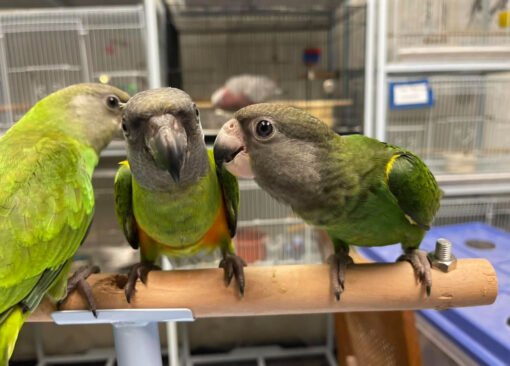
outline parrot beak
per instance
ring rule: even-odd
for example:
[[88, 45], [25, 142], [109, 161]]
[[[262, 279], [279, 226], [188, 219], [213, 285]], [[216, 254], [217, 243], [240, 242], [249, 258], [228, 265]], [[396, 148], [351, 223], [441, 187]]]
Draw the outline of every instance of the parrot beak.
[[177, 184], [180, 179], [181, 171], [183, 166], [187, 148], [187, 136], [185, 131], [181, 124], [172, 114], [164, 114], [159, 116], [154, 116], [149, 119], [149, 126], [145, 141], [149, 152], [152, 156], [158, 168], [168, 171]]
[[220, 168], [223, 164], [227, 170], [234, 175], [240, 178], [250, 179], [254, 177], [251, 167], [250, 159], [246, 147], [242, 131], [239, 122], [235, 119], [231, 119], [223, 125], [217, 136], [214, 146], [214, 156], [216, 164]]

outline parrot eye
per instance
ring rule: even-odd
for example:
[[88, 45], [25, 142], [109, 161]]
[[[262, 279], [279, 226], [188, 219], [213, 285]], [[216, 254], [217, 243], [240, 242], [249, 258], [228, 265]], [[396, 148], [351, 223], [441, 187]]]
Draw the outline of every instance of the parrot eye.
[[263, 138], [267, 138], [272, 135], [274, 129], [272, 123], [267, 120], [261, 120], [257, 123], [256, 128], [256, 133], [259, 137]]
[[118, 97], [114, 95], [111, 95], [106, 98], [106, 104], [108, 108], [114, 110], [118, 108], [119, 108], [120, 102], [120, 101]]
[[198, 109], [194, 103], [193, 106], [195, 110], [195, 112], [197, 119], [200, 117], [200, 113]]

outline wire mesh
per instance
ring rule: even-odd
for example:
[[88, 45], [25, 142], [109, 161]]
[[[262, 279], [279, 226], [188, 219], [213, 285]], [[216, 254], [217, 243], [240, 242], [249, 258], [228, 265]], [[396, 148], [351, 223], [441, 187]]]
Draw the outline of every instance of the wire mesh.
[[145, 28], [143, 7], [139, 6], [124, 7], [74, 8], [22, 11], [0, 11], [0, 71], [1, 75], [0, 114], [0, 131], [7, 128], [24, 114], [38, 100], [56, 90], [75, 83], [84, 82], [102, 82], [112, 84], [132, 93], [148, 88], [147, 77], [144, 34]]
[[390, 60], [395, 61], [411, 60], [422, 61], [428, 58], [466, 59], [481, 58], [507, 58], [510, 54], [510, 10], [508, 1], [494, 0], [425, 0], [421, 1], [393, 0], [389, 2], [389, 25], [388, 34], [389, 38], [388, 47]]
[[337, 110], [339, 123], [334, 127], [339, 133], [354, 132], [361, 132], [361, 126], [363, 122], [364, 100], [365, 57], [366, 5], [352, 5], [348, 2], [343, 2], [338, 8], [332, 30], [335, 41], [333, 44], [334, 48], [334, 59], [332, 62], [339, 71], [339, 97], [352, 100], [352, 106], [343, 108]]
[[240, 181], [241, 201], [238, 226], [238, 232], [234, 242], [237, 250], [247, 261], [262, 264], [321, 263], [321, 254], [320, 249], [323, 240], [316, 230], [306, 224], [291, 211], [290, 207], [275, 200], [264, 191], [253, 181]]
[[[388, 110], [387, 138], [388, 142], [405, 147], [418, 154], [425, 159], [435, 173], [460, 173], [508, 171], [510, 166], [510, 149], [507, 138], [510, 131], [510, 120], [505, 106], [510, 97], [510, 75], [506, 73], [494, 73], [496, 74], [467, 76], [463, 75], [431, 76], [428, 80], [434, 96], [434, 105], [430, 107], [404, 110]], [[412, 78], [395, 78], [390, 81], [402, 81], [424, 78], [419, 76]]]
[[510, 195], [467, 197], [447, 197], [442, 200], [440, 209], [434, 221], [434, 226], [457, 224], [476, 221], [483, 222], [488, 224], [510, 232]]
[[[339, 38], [342, 30], [347, 30], [341, 23], [346, 19], [354, 19], [348, 27], [353, 32], [362, 23], [360, 17], [350, 16], [355, 12], [339, 1], [322, 1], [317, 4], [307, 4], [303, 2], [287, 2], [281, 7], [277, 1], [271, 7], [269, 2], [241, 2], [229, 2], [228, 7], [193, 7], [182, 10], [177, 5], [171, 6], [173, 10], [172, 19], [179, 32], [181, 59], [182, 88], [203, 105], [207, 105], [214, 91], [221, 87], [230, 77], [248, 74], [268, 77], [276, 83], [281, 92], [274, 95], [271, 100], [302, 101], [304, 108], [308, 109], [307, 101], [351, 99], [358, 104], [356, 111], [362, 110], [359, 87], [364, 82], [355, 82], [363, 77], [362, 73], [356, 74], [356, 78], [345, 72], [353, 61], [363, 57], [364, 33], [345, 34], [344, 38], [351, 37], [350, 45]], [[333, 126], [360, 125], [361, 121], [346, 118], [354, 113], [347, 113], [352, 107], [325, 105], [318, 110], [314, 109], [312, 113], [320, 113], [319, 117]], [[225, 120], [225, 114], [219, 114], [211, 108], [201, 107], [204, 118], [204, 128], [209, 131], [216, 131]], [[304, 50], [313, 48], [320, 51], [318, 62], [312, 65], [304, 62]], [[340, 66], [339, 55], [348, 59]]]

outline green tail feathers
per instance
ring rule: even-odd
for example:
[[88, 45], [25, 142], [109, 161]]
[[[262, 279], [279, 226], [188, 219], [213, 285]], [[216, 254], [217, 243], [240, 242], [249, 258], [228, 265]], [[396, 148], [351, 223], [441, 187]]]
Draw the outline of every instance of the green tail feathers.
[[23, 313], [21, 307], [16, 306], [6, 311], [8, 314], [4, 317], [4, 314], [0, 315], [0, 319], [4, 318], [0, 324], [0, 366], [8, 366], [8, 362], [13, 352], [18, 335], [25, 320], [29, 313]]

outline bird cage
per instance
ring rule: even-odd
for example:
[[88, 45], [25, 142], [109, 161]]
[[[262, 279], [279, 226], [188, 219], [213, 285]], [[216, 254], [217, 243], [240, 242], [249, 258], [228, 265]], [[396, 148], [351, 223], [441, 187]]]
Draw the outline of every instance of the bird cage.
[[510, 8], [507, 1], [493, 0], [426, 0], [420, 1], [398, 0], [389, 0], [388, 53], [389, 60], [394, 62], [405, 61], [422, 61], [434, 59], [452, 60], [495, 59], [506, 60], [510, 55]]
[[342, 133], [361, 132], [361, 127], [363, 119], [364, 100], [365, 66], [366, 13], [366, 5], [355, 5], [348, 2], [343, 2], [337, 9], [335, 21], [332, 27], [334, 41], [334, 62], [339, 71], [339, 92], [340, 98], [346, 98], [352, 100], [352, 106], [337, 110], [339, 122], [335, 128], [337, 132]]
[[[226, 1], [215, 7], [200, 1], [169, 1], [173, 23], [179, 35], [182, 86], [193, 98], [201, 109], [206, 133], [214, 134], [225, 120], [225, 114], [217, 114], [210, 102], [213, 93], [232, 77], [243, 75], [255, 75], [268, 78], [276, 84], [278, 91], [266, 100], [290, 104], [307, 110], [332, 126], [343, 125], [349, 123], [341, 119], [341, 111], [351, 108], [354, 101], [345, 91], [351, 87], [356, 93], [360, 83], [355, 84], [344, 71], [348, 64], [340, 64], [340, 57], [350, 57], [352, 61], [363, 57], [364, 38], [359, 33], [350, 50], [358, 54], [349, 56], [341, 46], [339, 38], [345, 28], [341, 25], [344, 18], [349, 18], [350, 14], [341, 10], [341, 1], [321, 0], [312, 3], [284, 1]], [[358, 73], [358, 79], [363, 76]]]
[[321, 254], [322, 249], [327, 243], [317, 230], [306, 224], [292, 212], [290, 207], [276, 201], [264, 191], [252, 180], [240, 181], [241, 201], [237, 234], [234, 241], [238, 254], [249, 262], [268, 265], [275, 264], [320, 263], [322, 259]]
[[72, 8], [0, 11], [0, 81], [0, 131], [6, 129], [16, 121], [38, 100], [56, 90], [72, 84], [83, 82], [100, 82], [114, 85], [131, 93], [147, 88], [147, 67], [144, 36], [145, 27], [143, 6], [130, 6], [128, 7]]
[[510, 73], [493, 73], [485, 75], [440, 75], [408, 77], [395, 77], [388, 80], [392, 83], [426, 79], [433, 95], [432, 105], [408, 109], [389, 109], [387, 116], [387, 142], [407, 148], [424, 158], [434, 173], [476, 173], [508, 171], [510, 166], [510, 148], [507, 137], [510, 132], [510, 119], [506, 108], [510, 95]]
[[457, 197], [447, 197], [442, 200], [440, 209], [434, 221], [434, 226], [460, 224], [470, 222], [482, 222], [487, 224], [504, 230], [510, 233], [510, 194], [505, 195]]

